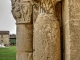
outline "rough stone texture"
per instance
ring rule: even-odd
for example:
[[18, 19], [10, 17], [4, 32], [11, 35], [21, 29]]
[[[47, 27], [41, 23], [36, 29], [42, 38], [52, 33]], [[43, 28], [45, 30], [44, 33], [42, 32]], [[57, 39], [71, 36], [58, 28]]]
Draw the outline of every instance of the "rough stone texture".
[[60, 34], [59, 21], [58, 22], [56, 18], [53, 19], [54, 15], [53, 17], [53, 14], [41, 14], [39, 15], [38, 16], [38, 17], [34, 25], [34, 36], [35, 46], [34, 55], [33, 59], [36, 60], [60, 60], [61, 56], [60, 55]]
[[70, 0], [69, 3], [70, 7], [69, 9], [70, 11], [69, 12], [70, 16], [69, 14], [70, 18], [69, 16], [70, 22], [69, 20], [70, 32], [70, 39], [71, 37], [70, 44], [71, 42], [70, 48], [71, 52], [70, 50], [70, 60], [80, 60], [80, 47], [79, 49], [80, 45], [80, 7], [79, 9], [80, 5], [80, 0], [76, 0], [78, 1], [74, 0], [74, 1]]
[[65, 42], [65, 60], [80, 60], [80, 47], [79, 49], [80, 45], [80, 7], [79, 9], [80, 5], [80, 0], [64, 0], [63, 3], [63, 20], [64, 28], [64, 32], [65, 38], [64, 36]]
[[74, 20], [76, 21], [72, 20], [74, 21], [70, 21], [70, 37], [71, 39], [70, 44], [71, 42], [70, 49], [71, 49], [70, 54], [71, 52], [70, 56], [70, 60], [80, 60], [80, 20]]
[[[40, 9], [38, 5], [34, 5], [33, 10], [33, 22], [34, 20], [33, 25], [37, 24], [35, 23], [38, 17], [39, 13], [43, 13], [42, 14], [47, 12], [40, 12], [40, 10], [38, 9]], [[57, 19], [60, 23], [61, 21], [61, 3], [60, 1], [57, 5], [56, 3], [56, 14], [58, 19]], [[35, 34], [34, 32], [33, 37], [33, 50], [35, 50], [36, 43], [35, 45], [36, 41], [35, 43], [35, 38], [36, 38], [34, 34]], [[33, 26], [33, 30], [35, 30], [35, 28], [38, 28]], [[35, 52], [34, 54], [34, 58], [33, 56], [34, 60], [35, 60]], [[43, 19], [40, 18], [40, 22], [43, 22], [41, 20]], [[50, 15], [50, 14], [49, 13], [49, 15]], [[46, 17], [45, 16], [45, 18], [46, 18]], [[44, 25], [44, 24], [43, 23], [43, 25]]]
[[35, 42], [34, 43], [34, 47], [33, 60], [61, 60], [61, 56], [60, 51], [61, 51], [60, 46], [60, 29], [59, 22], [56, 17], [55, 11], [55, 7], [56, 3], [60, 1], [61, 0], [40, 0], [38, 1], [36, 0], [37, 4], [38, 2], [39, 8], [39, 14], [36, 21], [35, 20], [34, 27], [34, 35], [33, 33], [34, 37], [33, 37]]
[[32, 49], [33, 45], [33, 40], [32, 42], [33, 38], [33, 31], [32, 26], [33, 28], [32, 24], [18, 24], [17, 27], [17, 42], [16, 40], [17, 44], [17, 51], [25, 51], [25, 52], [29, 51], [30, 52], [31, 51], [32, 53], [33, 47]]
[[33, 54], [32, 56], [32, 51], [31, 53], [29, 52], [24, 52], [20, 53], [17, 53], [17, 59], [15, 60], [32, 60]]

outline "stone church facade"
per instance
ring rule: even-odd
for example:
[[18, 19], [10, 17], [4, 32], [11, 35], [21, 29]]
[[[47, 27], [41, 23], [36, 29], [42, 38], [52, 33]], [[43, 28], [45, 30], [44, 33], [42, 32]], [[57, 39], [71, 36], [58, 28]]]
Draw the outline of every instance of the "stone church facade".
[[11, 0], [12, 2], [12, 12], [14, 17], [16, 21], [17, 31], [17, 42], [16, 40], [17, 46], [17, 50], [16, 59], [19, 60], [80, 60], [80, 0]]

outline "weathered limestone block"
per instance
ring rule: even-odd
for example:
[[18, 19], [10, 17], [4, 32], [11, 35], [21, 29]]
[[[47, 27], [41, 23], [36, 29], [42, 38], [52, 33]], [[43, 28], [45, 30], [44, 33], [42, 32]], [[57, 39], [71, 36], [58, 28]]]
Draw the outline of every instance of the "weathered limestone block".
[[36, 2], [39, 4], [39, 14], [34, 24], [34, 35], [33, 33], [34, 37], [33, 36], [34, 40], [34, 47], [33, 60], [61, 60], [61, 55], [60, 51], [61, 53], [60, 44], [60, 29], [59, 22], [56, 17], [55, 11], [55, 7], [56, 3], [60, 0], [46, 0], [48, 1], [44, 0], [40, 0]]
[[77, 21], [72, 20], [74, 21], [70, 21], [70, 39], [71, 37], [70, 44], [71, 42], [70, 49], [70, 60], [79, 60], [80, 58], [80, 20], [75, 20]]
[[70, 60], [80, 60], [80, 47], [79, 49], [80, 45], [80, 7], [79, 9], [80, 5], [80, 0], [76, 0], [78, 1], [74, 0], [74, 1], [70, 0], [69, 3], [70, 7], [69, 5], [70, 8], [69, 9], [70, 13], [69, 11], [70, 16], [69, 20], [70, 34], [70, 44], [71, 42], [70, 47]]
[[65, 46], [65, 60], [80, 60], [80, 47], [79, 49], [80, 45], [80, 7], [79, 9], [80, 5], [80, 0], [64, 0], [63, 3], [63, 21], [64, 25], [63, 23], [64, 27], [64, 32]]
[[53, 17], [53, 14], [40, 14], [37, 19], [34, 25], [34, 36], [35, 46], [34, 55], [33, 59], [36, 60], [60, 60], [61, 59], [60, 52], [60, 32], [59, 23], [56, 19], [55, 17], [53, 20], [54, 15]]
[[32, 26], [33, 28], [32, 24], [18, 24], [17, 27], [17, 41], [16, 39], [17, 45], [17, 51], [25, 51], [23, 52], [31, 51], [32, 53], [33, 47], [32, 49], [33, 45], [33, 40], [32, 42], [33, 38], [33, 31]]

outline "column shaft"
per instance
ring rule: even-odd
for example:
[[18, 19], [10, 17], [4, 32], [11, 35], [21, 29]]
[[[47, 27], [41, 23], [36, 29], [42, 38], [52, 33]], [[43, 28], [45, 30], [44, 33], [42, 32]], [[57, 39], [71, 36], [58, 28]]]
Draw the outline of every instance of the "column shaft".
[[34, 36], [35, 46], [34, 55], [33, 59], [36, 60], [60, 60], [61, 59], [60, 52], [61, 52], [60, 49], [60, 32], [59, 23], [57, 19], [52, 15], [54, 14], [40, 14], [37, 19], [34, 25]]
[[17, 60], [32, 60], [32, 52], [33, 48], [32, 50], [33, 46], [32, 43], [33, 45], [32, 41], [33, 43], [32, 39], [33, 41], [33, 33], [32, 24], [18, 24], [17, 27], [17, 43], [16, 41], [17, 45], [17, 58], [16, 56]]

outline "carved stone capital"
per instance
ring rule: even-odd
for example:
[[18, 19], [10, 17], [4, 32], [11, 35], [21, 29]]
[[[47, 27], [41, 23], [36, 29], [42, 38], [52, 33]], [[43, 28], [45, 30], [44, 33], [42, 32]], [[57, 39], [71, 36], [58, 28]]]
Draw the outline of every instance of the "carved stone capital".
[[40, 14], [41, 13], [54, 14], [55, 12], [55, 7], [56, 3], [57, 3], [62, 0], [34, 0], [37, 4], [38, 2], [39, 10]]
[[[32, 4], [29, 2], [32, 0], [14, 0], [16, 1], [12, 1], [12, 13], [14, 18], [15, 18], [17, 23], [31, 23], [32, 21], [31, 22], [32, 10]], [[23, 1], [23, 2], [22, 3], [22, 1]], [[27, 2], [24, 2], [25, 1]]]

